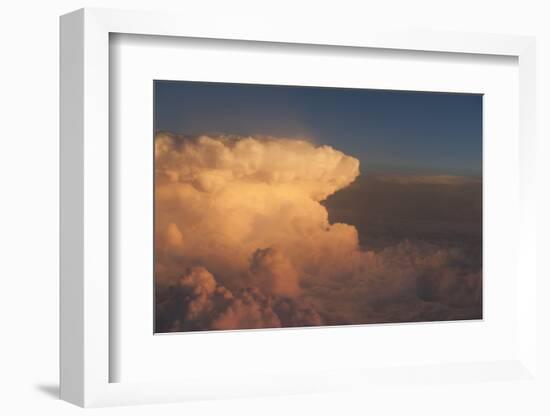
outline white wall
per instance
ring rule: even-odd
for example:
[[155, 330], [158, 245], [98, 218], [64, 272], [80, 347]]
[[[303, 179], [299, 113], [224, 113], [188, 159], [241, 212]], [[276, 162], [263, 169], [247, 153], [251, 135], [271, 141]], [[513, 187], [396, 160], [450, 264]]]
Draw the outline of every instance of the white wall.
[[[305, 31], [310, 19], [320, 19], [327, 22], [327, 30], [336, 30], [338, 24], [366, 26], [371, 21], [387, 21], [389, 26], [414, 26], [450, 30], [538, 35], [539, 147], [540, 173], [548, 181], [548, 152], [549, 122], [544, 119], [550, 112], [550, 46], [549, 13], [544, 0], [468, 0], [452, 1], [409, 0], [305, 2], [276, 0], [268, 3], [260, 1], [184, 1], [150, 0], [72, 1], [4, 0], [0, 16], [1, 43], [0, 112], [1, 127], [0, 174], [3, 198], [0, 204], [0, 277], [3, 284], [0, 293], [2, 341], [0, 349], [0, 413], [8, 415], [41, 413], [54, 414], [74, 414], [81, 409], [56, 400], [58, 368], [58, 35], [58, 16], [84, 6], [188, 11], [193, 18], [201, 18], [207, 26], [212, 13], [223, 14], [229, 19], [236, 14], [246, 14], [254, 18], [280, 21], [282, 31], [287, 20], [302, 22]], [[434, 412], [445, 414], [550, 414], [547, 405], [544, 410], [535, 400], [542, 393], [501, 384], [482, 392], [474, 386], [439, 386], [439, 394], [426, 394], [422, 388], [372, 397], [351, 397], [345, 393], [331, 395], [224, 401], [134, 408], [100, 409], [99, 414], [147, 414], [152, 411], [170, 414], [328, 414], [424, 414]], [[541, 198], [540, 212], [550, 212], [549, 196], [547, 191]], [[547, 235], [549, 222], [543, 218], [540, 235]], [[538, 292], [549, 291], [549, 283], [543, 283]], [[541, 262], [545, 275], [550, 276], [548, 267]], [[549, 247], [541, 236], [547, 253]]]

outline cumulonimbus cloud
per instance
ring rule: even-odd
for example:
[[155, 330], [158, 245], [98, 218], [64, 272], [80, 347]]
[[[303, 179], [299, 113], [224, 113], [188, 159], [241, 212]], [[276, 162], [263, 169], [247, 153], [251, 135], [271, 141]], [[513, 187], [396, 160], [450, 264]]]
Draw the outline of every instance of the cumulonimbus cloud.
[[318, 146], [306, 141], [281, 138], [218, 136], [189, 137], [160, 132], [155, 138], [155, 254], [157, 298], [157, 331], [251, 328], [419, 320], [441, 317], [445, 319], [476, 317], [481, 296], [480, 270], [464, 263], [460, 250], [430, 245], [404, 242], [376, 253], [361, 249], [355, 227], [347, 224], [329, 222], [327, 209], [320, 203], [327, 197], [351, 184], [359, 174], [359, 161], [329, 146]]

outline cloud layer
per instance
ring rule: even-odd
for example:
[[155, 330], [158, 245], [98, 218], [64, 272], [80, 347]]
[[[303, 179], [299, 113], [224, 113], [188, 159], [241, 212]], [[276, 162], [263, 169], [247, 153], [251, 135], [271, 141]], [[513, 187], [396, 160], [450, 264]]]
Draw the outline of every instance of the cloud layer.
[[480, 318], [481, 292], [480, 265], [470, 261], [461, 248], [417, 242], [402, 241], [376, 252], [361, 248], [356, 227], [343, 223], [330, 223], [327, 209], [322, 203], [331, 195], [353, 183], [359, 175], [359, 161], [328, 146], [316, 146], [306, 141], [280, 138], [217, 136], [185, 137], [160, 132], [155, 138], [156, 173], [155, 212], [156, 318], [157, 332], [195, 330], [226, 329], [451, 319]]
[[359, 177], [354, 183], [329, 197], [323, 203], [328, 209], [330, 222], [342, 222], [352, 224], [357, 228], [362, 248], [378, 250], [396, 244], [405, 239], [422, 240], [440, 244], [444, 243], [458, 245], [468, 252], [468, 256], [476, 258], [479, 266], [480, 262], [482, 231], [482, 184], [480, 178], [444, 176], [406, 176], [371, 174]]

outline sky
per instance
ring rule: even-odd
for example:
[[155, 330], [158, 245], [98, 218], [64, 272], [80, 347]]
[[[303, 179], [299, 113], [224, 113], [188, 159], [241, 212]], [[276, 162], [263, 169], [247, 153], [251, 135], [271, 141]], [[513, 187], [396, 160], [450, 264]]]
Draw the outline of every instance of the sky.
[[214, 134], [218, 133], [245, 136], [267, 136], [308, 139], [318, 144], [329, 144], [361, 160], [361, 173], [435, 174], [482, 176], [482, 94], [467, 94], [305, 87], [171, 81], [155, 81], [155, 130], [189, 135]]

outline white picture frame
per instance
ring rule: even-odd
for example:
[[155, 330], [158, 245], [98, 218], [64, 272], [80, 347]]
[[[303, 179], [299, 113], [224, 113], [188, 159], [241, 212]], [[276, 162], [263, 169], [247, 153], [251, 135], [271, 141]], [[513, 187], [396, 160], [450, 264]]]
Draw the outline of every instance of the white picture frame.
[[[275, 25], [254, 25], [244, 28], [227, 23], [208, 26], [176, 14], [98, 9], [83, 9], [61, 17], [61, 295], [60, 326], [61, 398], [82, 407], [179, 401], [197, 398], [232, 397], [276, 393], [320, 392], [343, 388], [352, 381], [358, 386], [412, 379], [433, 380], [444, 374], [445, 379], [478, 382], [483, 378], [472, 377], [472, 373], [505, 373], [506, 377], [519, 380], [536, 379], [537, 313], [536, 293], [535, 188], [535, 40], [529, 37], [480, 34], [385, 31], [374, 29], [329, 33], [322, 27], [311, 26], [306, 32], [297, 27], [281, 29]], [[366, 372], [335, 369], [331, 376], [321, 380], [314, 374], [281, 374], [261, 382], [241, 383], [224, 387], [222, 376], [217, 384], [207, 379], [194, 379], [192, 383], [176, 382], [110, 383], [109, 364], [117, 358], [110, 349], [110, 283], [109, 234], [110, 223], [109, 192], [111, 160], [109, 153], [109, 38], [111, 33], [289, 43], [343, 47], [376, 48], [450, 53], [501, 55], [517, 57], [519, 63], [520, 189], [519, 245], [517, 271], [521, 270], [522, 277], [517, 296], [519, 335], [518, 355], [511, 360], [457, 365], [450, 363], [414, 369], [383, 368]]]

